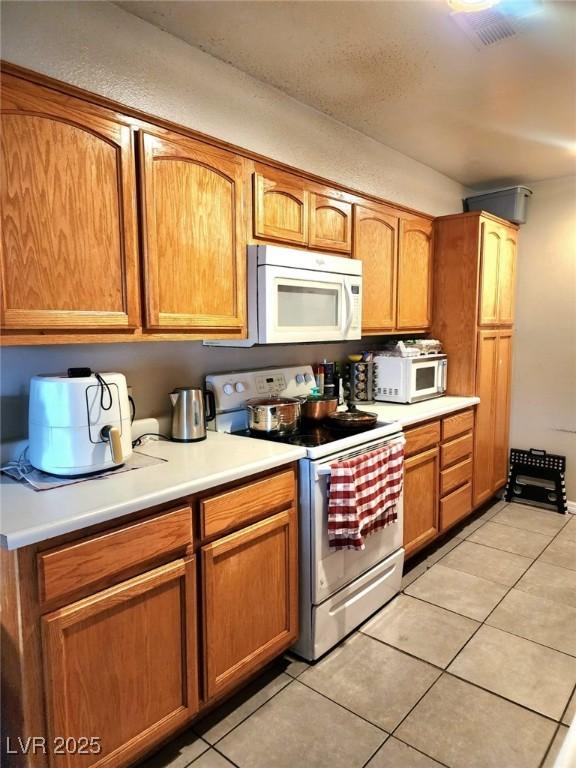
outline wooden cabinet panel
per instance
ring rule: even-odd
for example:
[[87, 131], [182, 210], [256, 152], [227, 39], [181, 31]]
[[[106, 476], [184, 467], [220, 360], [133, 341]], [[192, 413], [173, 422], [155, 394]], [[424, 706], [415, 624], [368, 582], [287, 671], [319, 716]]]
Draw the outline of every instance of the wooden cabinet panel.
[[437, 447], [415, 455], [405, 460], [404, 469], [404, 545], [407, 557], [420, 549], [437, 536], [438, 532], [438, 494], [439, 452]]
[[474, 423], [474, 412], [470, 409], [445, 418], [442, 421], [442, 439], [445, 440], [450, 439], [473, 429]]
[[295, 475], [293, 471], [286, 471], [209, 498], [201, 501], [200, 508], [202, 537], [206, 538], [218, 535], [253, 521], [273, 511], [288, 507], [295, 503], [296, 489]]
[[512, 325], [514, 320], [514, 303], [517, 237], [515, 231], [509, 230], [504, 230], [500, 250], [500, 254], [498, 274], [498, 321], [499, 325]]
[[441, 500], [440, 505], [440, 530], [443, 531], [460, 521], [470, 513], [472, 509], [472, 484], [469, 482], [464, 485]]
[[309, 232], [309, 245], [313, 247], [350, 253], [352, 240], [352, 205], [344, 201], [315, 193], [311, 193], [309, 197], [310, 203]]
[[244, 284], [245, 244], [241, 235], [242, 213], [242, 167], [239, 159], [228, 153], [209, 152], [205, 144], [169, 132], [158, 136], [143, 131], [140, 136], [141, 150], [143, 240], [145, 265], [146, 323], [149, 328], [242, 330], [245, 320], [245, 294]]
[[473, 435], [471, 432], [460, 436], [448, 442], [442, 444], [441, 449], [441, 468], [443, 469], [468, 456], [472, 455], [473, 449]]
[[111, 530], [79, 541], [42, 552], [38, 557], [40, 600], [46, 601], [62, 597], [118, 576], [139, 564], [143, 566], [157, 558], [186, 549], [192, 542], [192, 509], [187, 506]]
[[509, 445], [510, 409], [511, 379], [512, 342], [512, 331], [500, 331], [498, 335], [497, 366], [497, 374], [495, 400], [494, 427], [494, 438], [493, 491], [495, 492], [506, 483], [508, 472]]
[[1, 323], [6, 329], [127, 329], [139, 326], [138, 267], [134, 154], [130, 127], [120, 122], [112, 112], [5, 74], [2, 78], [2, 118], [0, 172], [1, 271], [2, 275]]
[[268, 168], [266, 175], [259, 173], [254, 174], [254, 236], [267, 239], [277, 240], [304, 245], [308, 242], [309, 195], [302, 180], [273, 170]]
[[498, 331], [478, 331], [477, 371], [476, 394], [481, 398], [476, 413], [474, 459], [474, 487], [473, 502], [475, 507], [489, 499], [493, 491], [494, 451], [494, 423], [496, 388], [498, 369]]
[[479, 325], [484, 326], [496, 325], [498, 321], [498, 273], [501, 249], [502, 235], [502, 229], [500, 225], [491, 221], [484, 221], [481, 225], [482, 230], [481, 241], [480, 287], [479, 304]]
[[204, 652], [207, 698], [211, 699], [240, 680], [293, 643], [297, 636], [298, 592], [297, 551], [297, 513], [294, 507], [202, 547], [202, 566], [204, 597]]
[[378, 211], [355, 205], [354, 212], [354, 246], [353, 257], [361, 260], [363, 265], [363, 298], [362, 329], [363, 333], [377, 333], [394, 329], [396, 321], [396, 287], [398, 218]]
[[472, 475], [473, 461], [471, 457], [461, 462], [441, 471], [440, 476], [440, 496], [444, 496], [461, 485], [472, 479]]
[[440, 439], [440, 421], [435, 421], [419, 426], [410, 428], [405, 431], [406, 444], [405, 447], [405, 456], [409, 456], [422, 451], [428, 448], [436, 446]]
[[432, 222], [424, 219], [415, 219], [411, 220], [402, 220], [400, 224], [400, 236], [398, 262], [397, 317], [397, 329], [427, 329], [431, 324], [431, 292], [432, 270]]
[[142, 753], [181, 726], [198, 711], [196, 653], [195, 558], [178, 560], [44, 616], [42, 620], [49, 737], [51, 745], [55, 736], [101, 736], [102, 752], [96, 755], [55, 754], [50, 760], [53, 767], [126, 765], [136, 761]]

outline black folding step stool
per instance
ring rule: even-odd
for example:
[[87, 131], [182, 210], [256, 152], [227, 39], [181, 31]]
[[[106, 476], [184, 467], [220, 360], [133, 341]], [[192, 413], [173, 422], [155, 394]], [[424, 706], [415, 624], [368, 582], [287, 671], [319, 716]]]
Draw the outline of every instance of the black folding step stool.
[[567, 503], [565, 481], [566, 457], [548, 453], [544, 450], [531, 449], [527, 450], [511, 449], [510, 454], [510, 466], [504, 499], [509, 502], [514, 501], [527, 503], [536, 502], [555, 509], [558, 513], [565, 514], [567, 510]]

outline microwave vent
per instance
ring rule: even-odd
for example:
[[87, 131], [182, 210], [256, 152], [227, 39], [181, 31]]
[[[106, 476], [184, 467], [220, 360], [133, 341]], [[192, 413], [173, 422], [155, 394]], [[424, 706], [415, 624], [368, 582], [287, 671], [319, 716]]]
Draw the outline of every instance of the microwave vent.
[[395, 396], [399, 395], [399, 391], [398, 388], [384, 387], [378, 387], [377, 389], [377, 393], [383, 395], [395, 395]]

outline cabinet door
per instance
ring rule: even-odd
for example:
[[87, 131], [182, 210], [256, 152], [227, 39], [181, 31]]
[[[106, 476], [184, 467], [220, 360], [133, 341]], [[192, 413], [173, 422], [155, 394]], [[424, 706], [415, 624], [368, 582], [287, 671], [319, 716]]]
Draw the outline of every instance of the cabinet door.
[[508, 468], [511, 377], [512, 345], [512, 331], [500, 331], [498, 335], [496, 388], [495, 395], [494, 436], [494, 460], [493, 491], [495, 492], [507, 482]]
[[491, 497], [493, 492], [494, 460], [494, 425], [497, 381], [498, 375], [498, 331], [479, 331], [477, 344], [476, 389], [476, 394], [480, 399], [476, 413], [474, 451], [473, 507], [476, 507]]
[[237, 682], [293, 643], [297, 636], [298, 589], [297, 552], [297, 511], [294, 507], [202, 547], [205, 678], [209, 700]]
[[352, 237], [352, 207], [350, 203], [326, 196], [313, 193], [310, 196], [309, 246], [313, 247], [350, 253]]
[[500, 225], [490, 221], [484, 221], [481, 225], [482, 229], [481, 242], [481, 263], [479, 309], [479, 325], [484, 326], [496, 325], [498, 321], [498, 280], [499, 262], [501, 257], [502, 235], [502, 229]]
[[264, 175], [258, 172], [254, 176], [254, 236], [259, 238], [277, 240], [304, 245], [308, 244], [308, 225], [309, 203], [308, 194], [302, 181], [295, 177], [275, 173], [271, 170]]
[[0, 220], [2, 231], [0, 266], [2, 276], [1, 321], [3, 327], [13, 329], [57, 329], [82, 330], [127, 329], [139, 326], [138, 268], [134, 156], [131, 129], [113, 112], [3, 74], [0, 159]]
[[354, 246], [353, 257], [361, 260], [363, 265], [363, 297], [362, 331], [369, 334], [392, 330], [395, 326], [396, 314], [396, 283], [398, 219], [387, 214], [355, 205], [354, 214]]
[[439, 451], [437, 447], [415, 455], [405, 460], [404, 469], [404, 508], [403, 512], [404, 526], [404, 545], [407, 557], [423, 547], [438, 535], [438, 493], [439, 471]]
[[142, 207], [146, 302], [146, 325], [151, 328], [241, 330], [244, 324], [245, 308], [245, 245], [241, 234], [242, 212], [242, 168], [240, 160], [230, 153], [211, 151], [206, 145], [174, 134], [155, 135], [143, 132], [141, 136]]
[[175, 561], [42, 617], [49, 739], [52, 745], [56, 736], [100, 736], [101, 750], [99, 754], [81, 755], [72, 754], [52, 755], [51, 766], [104, 766], [133, 763], [142, 752], [183, 725], [198, 709], [196, 649], [195, 563], [193, 557]]
[[397, 329], [427, 329], [431, 323], [432, 241], [432, 223], [426, 219], [401, 220], [398, 265], [397, 320]]
[[514, 320], [514, 305], [515, 283], [517, 237], [516, 232], [511, 230], [503, 230], [500, 253], [498, 272], [498, 322], [500, 326], [512, 325]]

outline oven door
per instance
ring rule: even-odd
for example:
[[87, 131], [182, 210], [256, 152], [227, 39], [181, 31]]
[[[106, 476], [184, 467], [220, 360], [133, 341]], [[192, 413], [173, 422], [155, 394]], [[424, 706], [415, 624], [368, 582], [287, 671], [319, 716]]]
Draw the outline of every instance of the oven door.
[[446, 359], [426, 359], [410, 358], [411, 365], [408, 402], [416, 402], [434, 397], [441, 396], [446, 391]]
[[311, 494], [310, 537], [311, 573], [310, 586], [312, 603], [317, 605], [397, 550], [402, 547], [403, 537], [403, 508], [401, 495], [397, 508], [397, 519], [386, 527], [373, 533], [366, 538], [364, 550], [334, 550], [329, 547], [327, 526], [328, 518], [328, 503], [327, 492], [330, 474], [330, 463], [367, 453], [393, 441], [405, 441], [402, 433], [365, 444], [361, 447], [339, 455], [313, 462], [310, 470]]
[[361, 296], [361, 277], [335, 273], [268, 265], [258, 267], [258, 342], [262, 344], [347, 340], [360, 338]]

